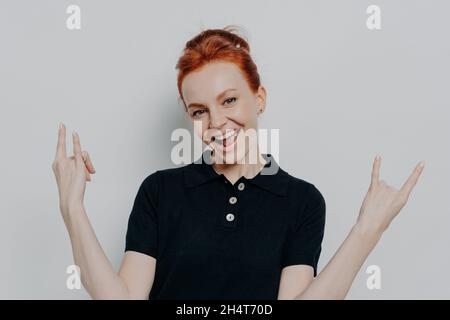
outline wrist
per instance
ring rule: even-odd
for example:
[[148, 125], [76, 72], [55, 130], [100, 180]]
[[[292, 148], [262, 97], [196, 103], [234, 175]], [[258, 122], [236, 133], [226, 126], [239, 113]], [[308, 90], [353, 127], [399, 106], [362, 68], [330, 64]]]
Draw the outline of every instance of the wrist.
[[73, 218], [75, 216], [79, 215], [82, 210], [83, 212], [84, 208], [84, 204], [81, 202], [76, 202], [61, 208], [61, 210], [62, 214], [65, 221], [66, 221]]
[[64, 215], [63, 216], [64, 223], [68, 232], [70, 237], [72, 238], [75, 231], [80, 222], [84, 218], [82, 218], [84, 211], [85, 213], [83, 204], [73, 204], [67, 208], [66, 214]]
[[369, 224], [363, 223], [361, 221], [357, 221], [351, 230], [363, 239], [372, 240], [378, 241], [382, 236], [383, 232], [381, 229], [373, 225]]

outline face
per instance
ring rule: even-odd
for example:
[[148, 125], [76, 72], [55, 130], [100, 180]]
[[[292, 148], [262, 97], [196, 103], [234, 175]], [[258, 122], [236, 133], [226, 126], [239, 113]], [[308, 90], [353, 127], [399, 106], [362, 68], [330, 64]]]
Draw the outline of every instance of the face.
[[181, 89], [189, 118], [193, 121], [195, 133], [208, 145], [214, 150], [213, 160], [217, 163], [241, 163], [248, 160], [247, 156], [257, 150], [257, 116], [264, 111], [266, 99], [266, 89], [261, 85], [256, 93], [252, 91], [239, 67], [233, 63], [227, 62], [211, 62], [199, 69], [187, 74], [183, 80]]

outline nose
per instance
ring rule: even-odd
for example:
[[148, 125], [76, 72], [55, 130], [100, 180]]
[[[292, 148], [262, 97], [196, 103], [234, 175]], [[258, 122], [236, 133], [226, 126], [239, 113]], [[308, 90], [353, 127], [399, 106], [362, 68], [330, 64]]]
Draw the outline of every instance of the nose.
[[211, 108], [210, 111], [210, 124], [211, 128], [220, 130], [221, 127], [225, 124], [227, 120], [223, 113], [219, 110], [215, 108]]

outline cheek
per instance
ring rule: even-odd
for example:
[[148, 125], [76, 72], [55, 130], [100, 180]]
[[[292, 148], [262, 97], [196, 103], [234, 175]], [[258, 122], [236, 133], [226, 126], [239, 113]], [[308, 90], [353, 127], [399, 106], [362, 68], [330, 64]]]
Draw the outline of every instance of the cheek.
[[202, 139], [202, 133], [203, 131], [202, 126], [194, 126], [194, 132], [197, 137], [201, 139]]
[[205, 132], [207, 129], [207, 121], [205, 120], [198, 120], [194, 121], [194, 134], [201, 140], [203, 140], [203, 136]]
[[236, 122], [246, 127], [254, 127], [256, 124], [256, 119], [257, 119], [255, 111], [253, 107], [248, 105], [247, 106], [240, 108], [237, 111], [234, 118]]
[[252, 111], [251, 107], [247, 104], [245, 105], [240, 105], [240, 106], [229, 111], [228, 116], [228, 118], [232, 120], [237, 123], [245, 126], [252, 121], [253, 116], [252, 115]]

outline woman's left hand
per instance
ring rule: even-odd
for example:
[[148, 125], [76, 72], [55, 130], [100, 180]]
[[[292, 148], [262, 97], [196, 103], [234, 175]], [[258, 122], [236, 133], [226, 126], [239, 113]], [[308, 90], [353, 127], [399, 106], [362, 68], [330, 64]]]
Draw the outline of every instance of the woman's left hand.
[[384, 232], [406, 203], [412, 190], [416, 184], [424, 168], [424, 161], [417, 164], [413, 172], [403, 185], [400, 190], [386, 184], [385, 180], [379, 180], [381, 158], [378, 155], [374, 160], [370, 187], [364, 199], [358, 216], [357, 223], [361, 230], [374, 232], [380, 235]]

